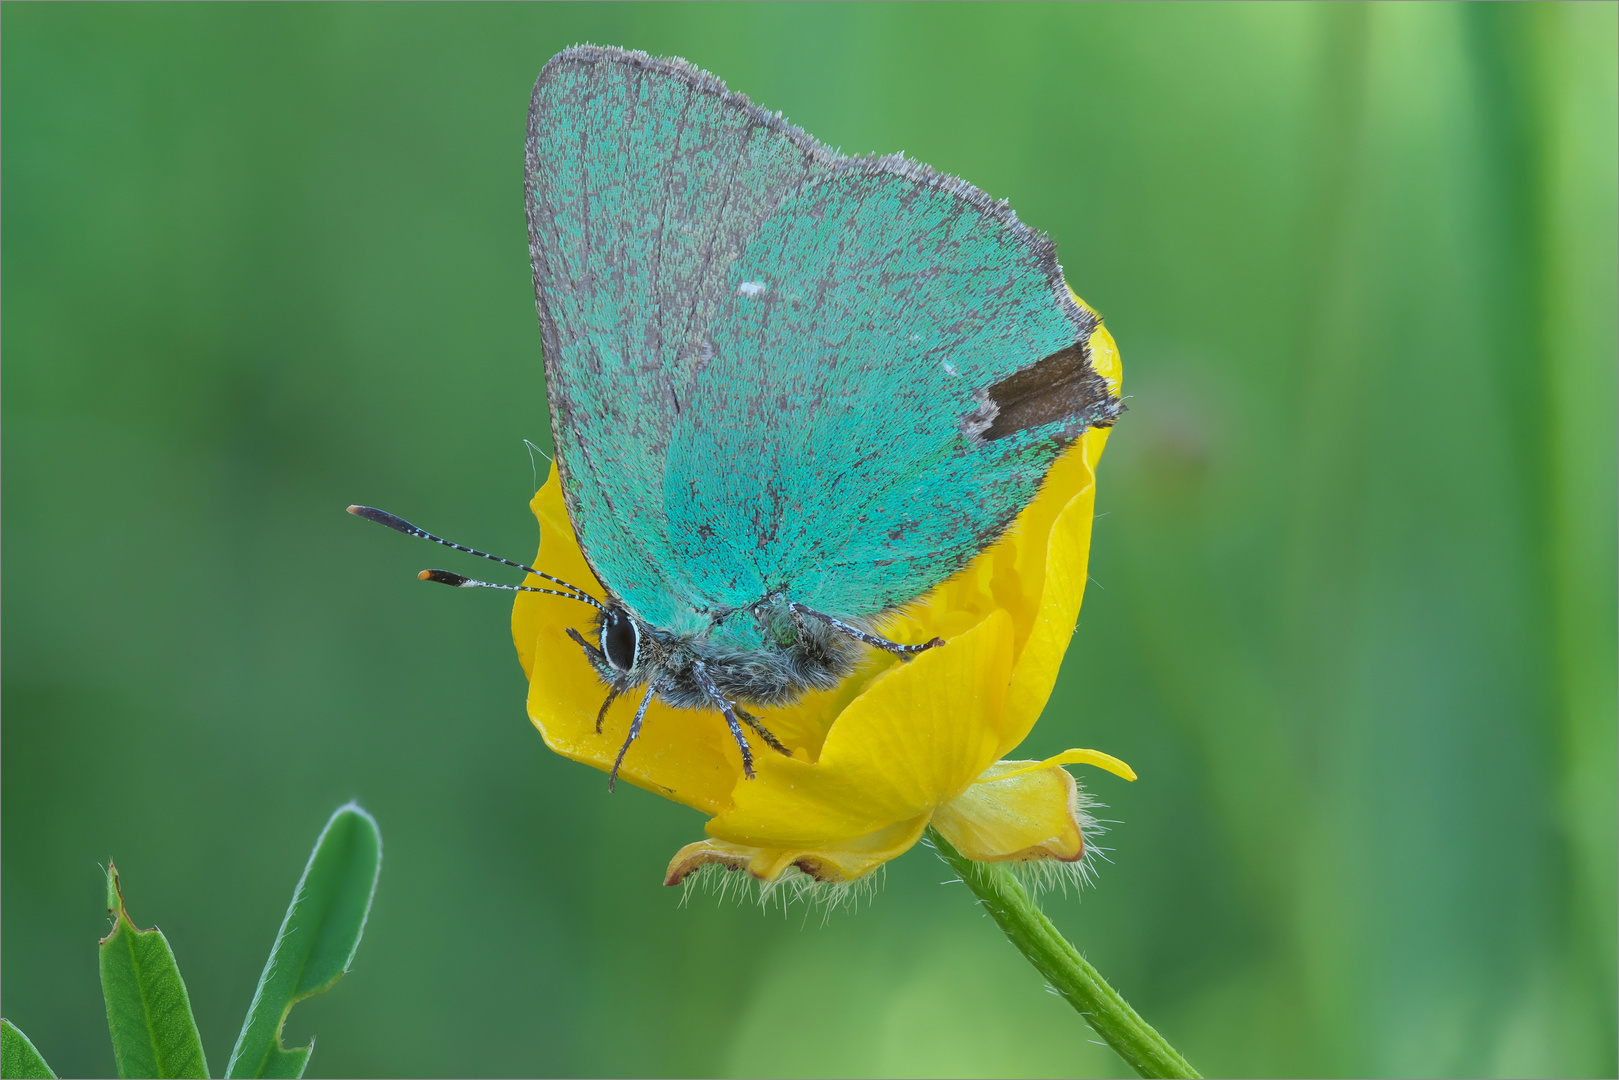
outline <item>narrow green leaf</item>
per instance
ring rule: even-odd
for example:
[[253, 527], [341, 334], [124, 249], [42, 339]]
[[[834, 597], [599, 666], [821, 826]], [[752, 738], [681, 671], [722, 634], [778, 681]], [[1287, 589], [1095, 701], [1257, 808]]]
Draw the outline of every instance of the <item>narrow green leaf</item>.
[[349, 969], [361, 938], [380, 871], [381, 839], [375, 820], [355, 803], [337, 809], [318, 839], [279, 931], [226, 1070], [226, 1077], [301, 1078], [314, 1044], [288, 1050], [281, 1045], [281, 1029], [292, 1006], [304, 998], [327, 990]]
[[23, 1080], [55, 1080], [56, 1076], [27, 1037], [8, 1020], [0, 1018], [0, 1078]]
[[107, 875], [108, 908], [115, 921], [113, 931], [100, 942], [100, 972], [111, 1038], [120, 1078], [207, 1078], [208, 1070], [185, 986], [165, 937], [158, 929], [137, 930], [127, 914], [115, 865], [109, 864]]

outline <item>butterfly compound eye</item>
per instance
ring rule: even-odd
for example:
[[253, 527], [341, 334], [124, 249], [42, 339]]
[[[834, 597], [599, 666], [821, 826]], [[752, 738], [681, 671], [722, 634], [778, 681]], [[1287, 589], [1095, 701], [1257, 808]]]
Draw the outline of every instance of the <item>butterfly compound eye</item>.
[[601, 632], [601, 649], [613, 667], [626, 673], [633, 668], [637, 657], [639, 641], [639, 632], [634, 620], [621, 609], [614, 607], [607, 610]]

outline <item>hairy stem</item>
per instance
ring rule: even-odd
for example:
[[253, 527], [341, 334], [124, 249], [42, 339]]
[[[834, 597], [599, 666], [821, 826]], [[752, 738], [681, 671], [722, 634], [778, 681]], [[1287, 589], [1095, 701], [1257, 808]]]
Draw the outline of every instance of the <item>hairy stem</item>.
[[960, 876], [1011, 941], [1046, 979], [1085, 1019], [1103, 1040], [1144, 1078], [1195, 1078], [1201, 1075], [1103, 979], [1099, 973], [1055, 927], [1009, 869], [1000, 863], [978, 863], [960, 854], [943, 836], [930, 827], [927, 835], [941, 856]]

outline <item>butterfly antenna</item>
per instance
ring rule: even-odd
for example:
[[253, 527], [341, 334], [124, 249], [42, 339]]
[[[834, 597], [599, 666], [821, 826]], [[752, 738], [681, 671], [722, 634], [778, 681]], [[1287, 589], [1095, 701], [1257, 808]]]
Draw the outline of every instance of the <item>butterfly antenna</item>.
[[537, 467], [533, 456], [537, 453], [551, 463], [554, 459], [530, 440], [523, 438], [523, 442], [527, 448], [531, 463], [531, 471], [533, 475], [534, 486], [538, 488]]
[[[351, 505], [346, 510], [351, 514], [385, 526], [407, 535], [430, 541], [458, 551], [480, 557], [515, 568], [562, 586], [571, 591], [571, 595], [600, 609], [602, 605], [577, 586], [527, 565], [449, 541], [422, 529], [397, 516], [373, 507]], [[535, 589], [524, 586], [517, 587], [497, 586], [462, 577], [460, 582], [454, 582], [459, 587], [485, 587], [510, 588], [525, 591], [552, 592], [551, 590]], [[421, 576], [423, 580], [433, 580], [448, 584], [453, 583], [445, 578]], [[449, 574], [445, 571], [424, 571], [423, 574]], [[453, 578], [460, 575], [447, 575]], [[460, 584], [467, 581], [473, 584]]]
[[601, 605], [587, 594], [519, 585], [511, 585], [489, 582], [471, 578], [441, 569], [424, 569], [417, 575], [420, 580], [434, 582], [458, 588], [485, 588], [509, 591], [524, 591], [558, 596], [585, 602], [601, 610]]

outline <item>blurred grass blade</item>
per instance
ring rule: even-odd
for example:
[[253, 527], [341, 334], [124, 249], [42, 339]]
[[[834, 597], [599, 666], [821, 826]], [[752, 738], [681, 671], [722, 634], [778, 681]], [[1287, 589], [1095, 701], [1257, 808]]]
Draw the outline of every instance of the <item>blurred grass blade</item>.
[[208, 1070], [185, 986], [168, 943], [159, 929], [137, 930], [127, 915], [115, 866], [109, 863], [107, 874], [107, 904], [115, 922], [112, 932], [100, 942], [100, 970], [110, 1035], [120, 1078], [207, 1078]]
[[0, 1078], [24, 1080], [55, 1080], [56, 1076], [27, 1037], [8, 1020], [0, 1019]]
[[301, 1077], [314, 1044], [289, 1050], [280, 1045], [281, 1029], [292, 1006], [304, 998], [327, 990], [348, 970], [361, 939], [380, 870], [381, 838], [373, 817], [353, 802], [338, 809], [322, 831], [289, 906], [226, 1070], [226, 1077]]

